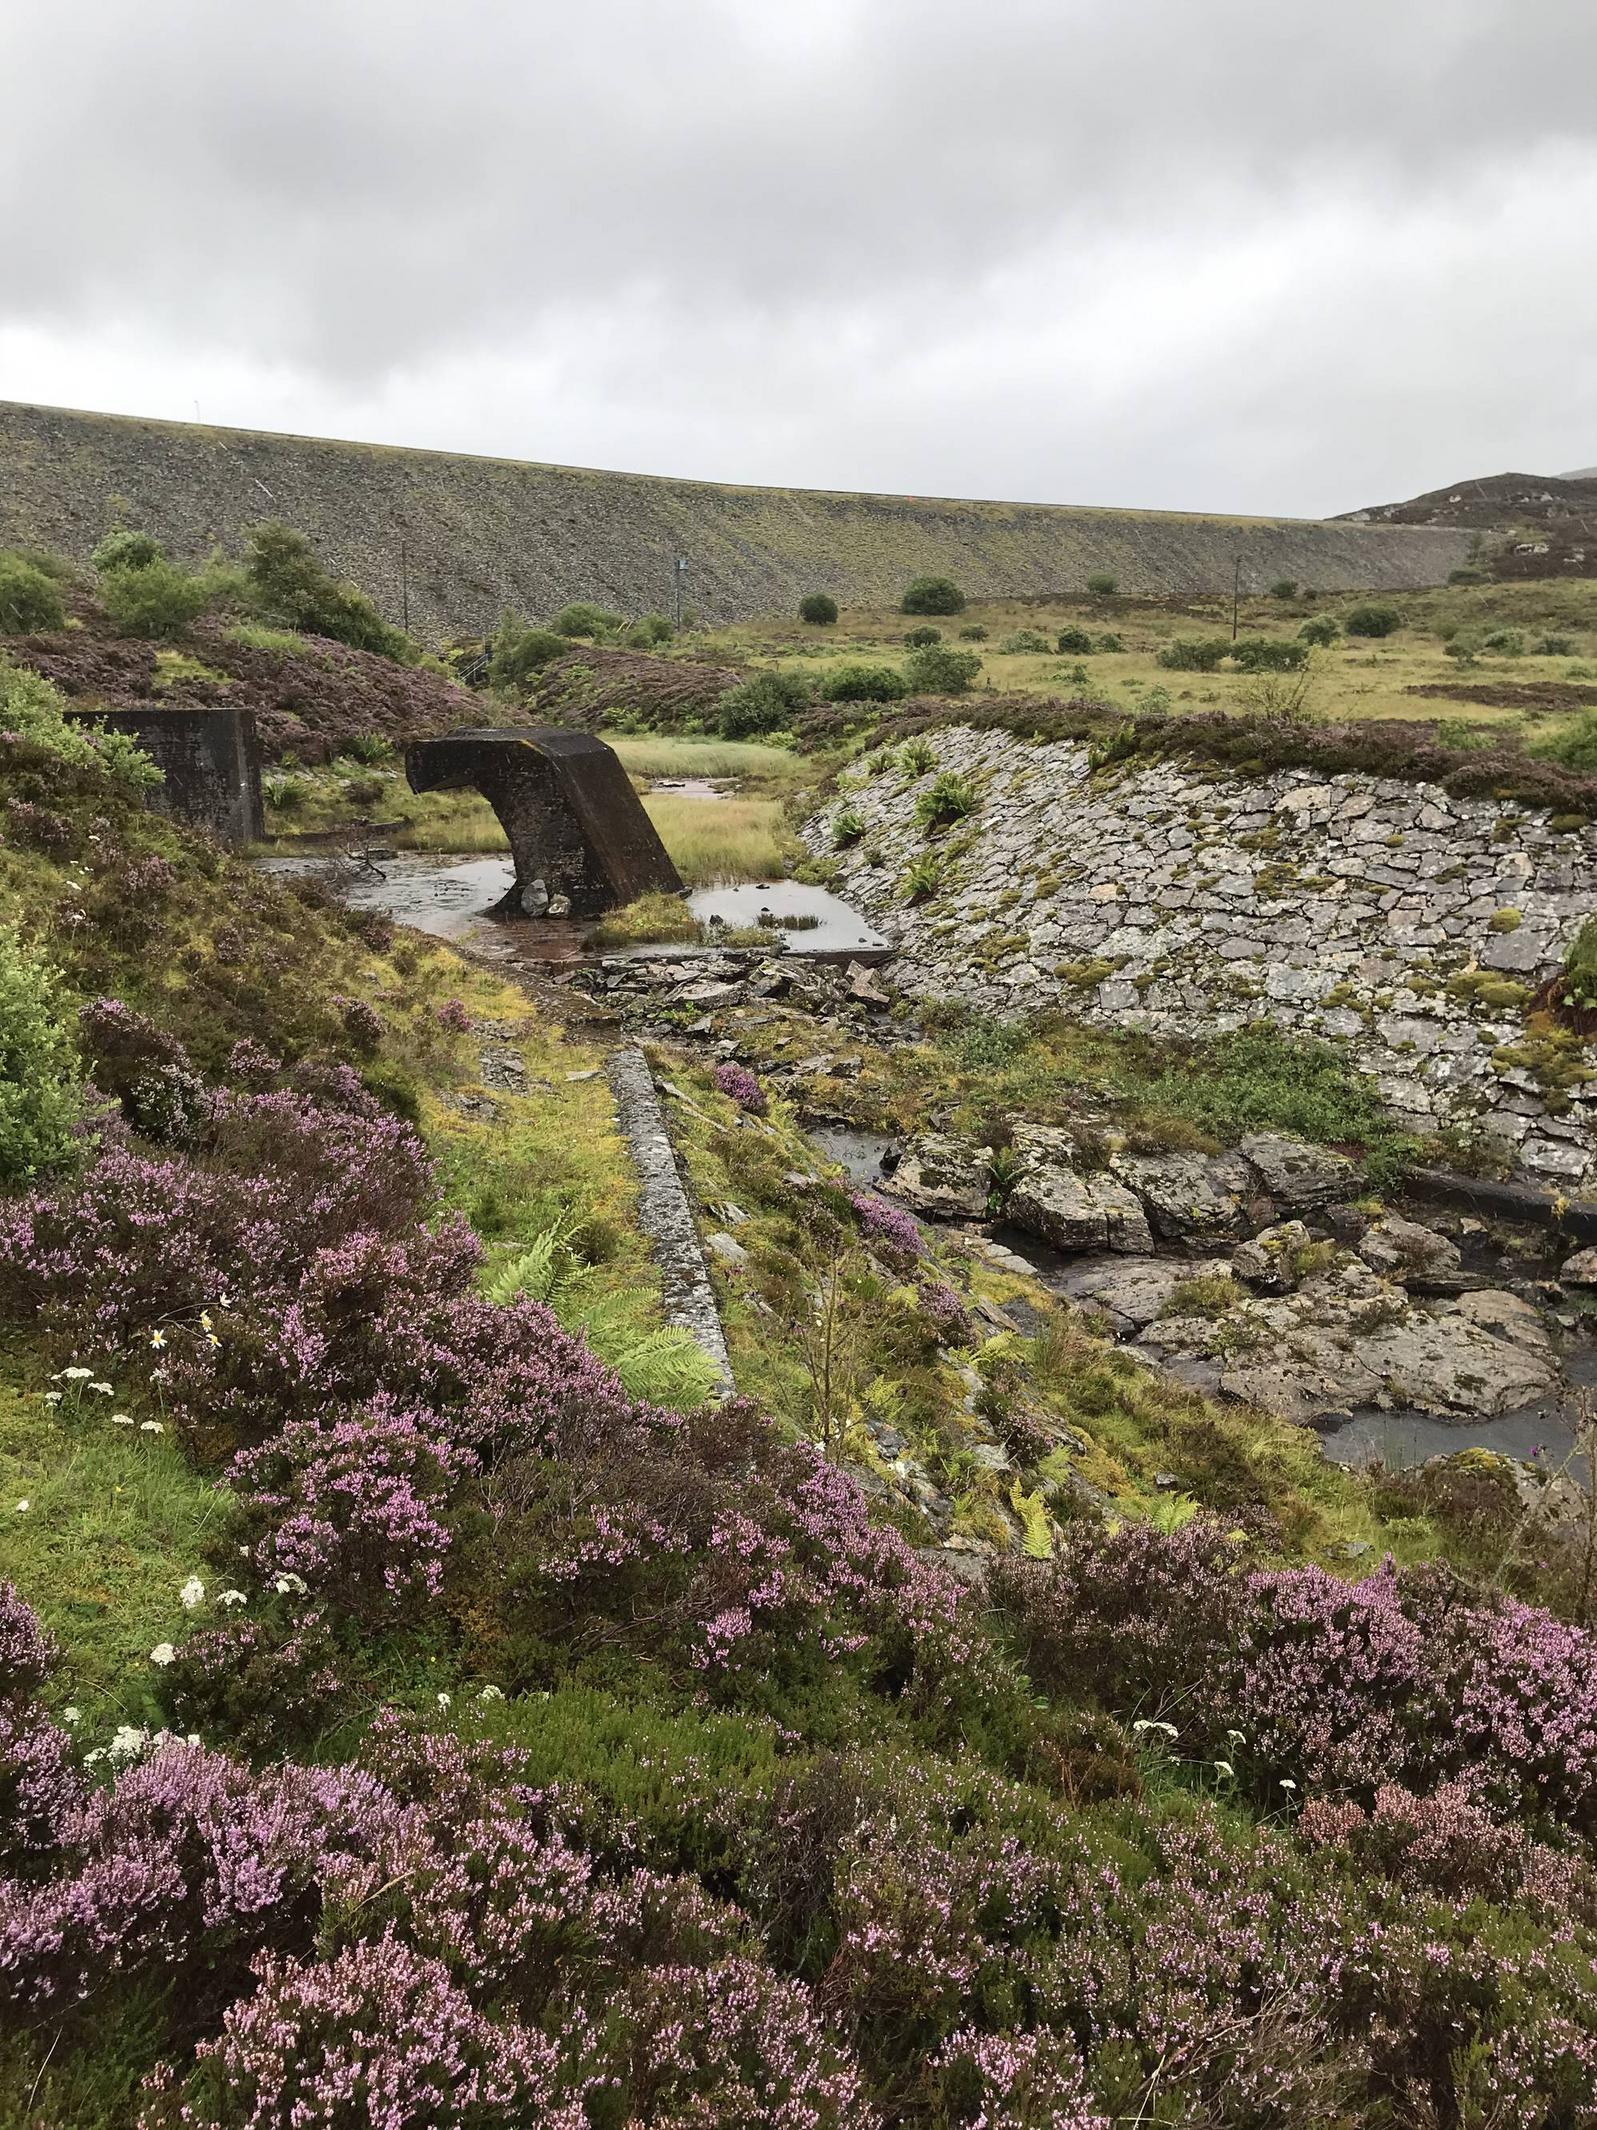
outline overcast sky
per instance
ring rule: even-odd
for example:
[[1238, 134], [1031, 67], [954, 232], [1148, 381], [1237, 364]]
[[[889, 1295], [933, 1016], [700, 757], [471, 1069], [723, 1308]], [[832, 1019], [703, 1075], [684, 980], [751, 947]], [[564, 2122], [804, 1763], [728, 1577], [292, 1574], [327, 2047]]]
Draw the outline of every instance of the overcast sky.
[[740, 481], [1233, 511], [1327, 514], [1477, 474], [1597, 463], [1597, 3], [1587, 0], [580, 0], [0, 0], [0, 398], [343, 436]]

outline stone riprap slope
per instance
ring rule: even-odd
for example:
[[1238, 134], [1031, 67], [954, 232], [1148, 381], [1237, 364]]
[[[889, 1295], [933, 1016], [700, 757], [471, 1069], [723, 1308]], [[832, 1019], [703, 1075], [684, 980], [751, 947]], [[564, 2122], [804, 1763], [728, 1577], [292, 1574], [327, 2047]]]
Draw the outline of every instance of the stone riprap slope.
[[[842, 892], [902, 941], [895, 973], [906, 989], [1007, 1015], [1058, 1007], [1083, 1018], [1195, 1036], [1268, 1017], [1289, 1031], [1342, 1044], [1377, 1078], [1389, 1107], [1418, 1124], [1475, 1117], [1514, 1146], [1524, 1170], [1545, 1179], [1584, 1184], [1594, 1175], [1596, 1096], [1554, 1085], [1571, 1061], [1544, 1038], [1526, 1035], [1524, 1005], [1597, 905], [1597, 830], [1555, 834], [1546, 814], [1496, 802], [1453, 798], [1435, 786], [1286, 769], [1254, 780], [1228, 779], [1175, 760], [1092, 777], [1086, 747], [952, 727], [934, 735], [935, 768], [912, 778], [897, 764], [846, 785], [843, 798], [804, 830], [813, 851], [830, 849], [832, 821], [845, 803], [860, 815], [864, 834], [840, 855]], [[931, 840], [915, 818], [918, 798], [946, 771], [967, 776], [981, 793], [977, 812]], [[945, 881], [926, 901], [906, 906], [904, 873], [929, 847], [945, 853]]]
[[1470, 548], [1467, 532], [729, 486], [0, 403], [0, 544], [41, 544], [83, 559], [117, 518], [157, 533], [176, 554], [197, 560], [217, 544], [235, 548], [247, 525], [274, 516], [308, 533], [327, 562], [372, 590], [390, 619], [401, 619], [402, 571], [408, 568], [410, 625], [431, 639], [486, 630], [507, 605], [523, 615], [547, 615], [571, 599], [596, 599], [631, 613], [671, 609], [675, 558], [686, 557], [685, 600], [705, 620], [725, 621], [789, 611], [804, 592], [826, 590], [848, 606], [892, 604], [915, 573], [950, 573], [971, 596], [1029, 596], [1082, 590], [1091, 571], [1110, 570], [1128, 595], [1229, 593], [1236, 556], [1251, 590], [1288, 576], [1323, 591], [1439, 584]]

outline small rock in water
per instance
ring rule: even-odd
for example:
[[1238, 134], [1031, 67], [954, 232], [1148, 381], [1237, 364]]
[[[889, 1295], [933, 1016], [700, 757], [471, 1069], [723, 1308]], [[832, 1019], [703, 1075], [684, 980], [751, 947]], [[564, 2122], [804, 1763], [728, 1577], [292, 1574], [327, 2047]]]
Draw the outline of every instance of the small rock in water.
[[545, 915], [550, 909], [550, 896], [546, 883], [540, 878], [528, 882], [521, 891], [520, 904], [524, 915], [534, 918]]

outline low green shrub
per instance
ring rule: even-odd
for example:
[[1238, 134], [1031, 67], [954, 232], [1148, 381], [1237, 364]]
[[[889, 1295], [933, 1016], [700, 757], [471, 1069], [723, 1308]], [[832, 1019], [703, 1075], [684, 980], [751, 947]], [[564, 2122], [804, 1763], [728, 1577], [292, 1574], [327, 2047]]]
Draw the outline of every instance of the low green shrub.
[[1051, 647], [1046, 637], [1036, 630], [1024, 629], [1010, 633], [999, 644], [1000, 651], [1007, 654], [1046, 654]]
[[1123, 639], [1115, 632], [1105, 632], [1097, 640], [1096, 649], [1101, 653], [1110, 654], [1122, 652], [1124, 648]]
[[801, 599], [798, 610], [799, 618], [807, 624], [814, 626], [829, 626], [837, 623], [839, 611], [837, 601], [828, 593], [812, 593]]
[[65, 698], [41, 675], [0, 656], [0, 732], [11, 732], [75, 765], [99, 767], [127, 791], [143, 794], [163, 783], [163, 773], [127, 734], [67, 721]]
[[1444, 643], [1444, 654], [1463, 666], [1473, 665], [1477, 662], [1484, 647], [1483, 639], [1477, 631], [1459, 630], [1451, 634]]
[[1323, 648], [1333, 645], [1341, 636], [1341, 626], [1334, 615], [1320, 614], [1312, 616], [1302, 624], [1298, 632], [1300, 640], [1306, 644]]
[[841, 664], [818, 678], [816, 685], [820, 699], [835, 702], [887, 702], [901, 700], [909, 690], [902, 674], [892, 667], [851, 662]]
[[898, 758], [898, 767], [903, 774], [911, 778], [916, 778], [931, 771], [936, 765], [936, 754], [930, 743], [923, 738], [911, 738], [901, 749]]
[[903, 875], [901, 885], [905, 900], [912, 904], [928, 900], [940, 891], [946, 875], [945, 861], [938, 852], [923, 852], [912, 861]]
[[1231, 645], [1231, 656], [1239, 669], [1247, 673], [1270, 672], [1288, 672], [1302, 669], [1308, 662], [1310, 646], [1301, 640], [1252, 637], [1240, 639]]
[[1090, 573], [1086, 581], [1086, 587], [1089, 592], [1097, 596], [1111, 596], [1117, 591], [1117, 577], [1106, 570]]
[[1536, 650], [1538, 655], [1547, 656], [1575, 656], [1577, 649], [1577, 640], [1571, 637], [1559, 634], [1550, 634], [1542, 637], [1537, 641]]
[[58, 583], [34, 563], [14, 551], [0, 549], [0, 634], [30, 634], [58, 630], [65, 626], [65, 609]]
[[901, 610], [904, 614], [949, 616], [962, 612], [966, 604], [965, 595], [954, 582], [946, 577], [928, 575], [915, 578], [905, 590], [901, 603]]
[[1449, 571], [1446, 581], [1449, 586], [1476, 585], [1486, 581], [1486, 573], [1479, 568], [1465, 565], [1456, 567]]
[[1272, 597], [1284, 601], [1290, 601], [1296, 598], [1299, 588], [1297, 581], [1289, 578], [1282, 578], [1273, 583], [1270, 588]]
[[1377, 603], [1368, 603], [1355, 606], [1345, 617], [1345, 627], [1348, 635], [1371, 639], [1384, 638], [1394, 633], [1402, 626], [1403, 616], [1399, 609], [1390, 605]]
[[1538, 758], [1548, 760], [1580, 775], [1597, 775], [1597, 711], [1584, 711], [1572, 719], [1559, 731], [1536, 741], [1529, 751]]
[[144, 568], [166, 559], [163, 545], [147, 532], [123, 528], [112, 531], [101, 540], [92, 552], [91, 563], [96, 572], [102, 575], [112, 571]]
[[596, 640], [619, 631], [622, 624], [622, 615], [591, 602], [579, 601], [568, 603], [553, 616], [550, 627], [564, 637]]
[[1158, 654], [1158, 664], [1168, 670], [1206, 672], [1214, 672], [1231, 650], [1230, 640], [1217, 637], [1205, 639], [1177, 639], [1161, 648]]
[[1526, 644], [1524, 632], [1516, 627], [1497, 627], [1485, 634], [1482, 640], [1483, 648], [1503, 656], [1512, 658], [1524, 655]]
[[65, 1002], [57, 978], [48, 966], [25, 949], [14, 929], [0, 927], [0, 1185], [21, 1185], [69, 1160], [82, 1107], [81, 1075], [75, 1048], [67, 1031]]
[[544, 668], [569, 652], [571, 639], [549, 628], [519, 624], [507, 613], [489, 644], [488, 678], [491, 686], [502, 693], [521, 696]]
[[400, 630], [384, 621], [371, 597], [351, 582], [335, 579], [320, 563], [305, 536], [277, 521], [254, 526], [248, 534], [244, 581], [250, 603], [260, 617], [311, 635], [320, 636], [412, 666], [420, 659], [420, 648]]
[[864, 820], [857, 810], [851, 806], [845, 806], [834, 816], [831, 827], [831, 844], [834, 849], [844, 849], [852, 846], [863, 837], [865, 826]]
[[978, 653], [958, 651], [944, 645], [933, 645], [916, 650], [905, 664], [905, 675], [912, 693], [951, 696], [965, 693], [982, 671], [982, 661]]
[[675, 626], [668, 617], [659, 613], [651, 613], [643, 616], [626, 627], [621, 641], [629, 648], [643, 650], [656, 649], [672, 642], [675, 635]]
[[208, 573], [190, 573], [158, 556], [139, 565], [109, 569], [100, 575], [99, 602], [118, 635], [160, 641], [183, 636], [216, 599], [216, 585]]
[[989, 632], [985, 625], [975, 623], [960, 627], [958, 633], [959, 640], [969, 642], [981, 642], [987, 639]]
[[1061, 654], [1086, 655], [1093, 651], [1093, 639], [1088, 631], [1078, 626], [1069, 625], [1059, 630], [1054, 648]]
[[934, 627], [924, 626], [907, 631], [903, 639], [904, 643], [909, 648], [922, 648], [941, 643], [943, 639], [940, 631]]
[[810, 687], [803, 676], [779, 669], [754, 676], [731, 689], [720, 699], [716, 713], [718, 733], [725, 739], [741, 739], [790, 728], [795, 713], [808, 705], [811, 699]]

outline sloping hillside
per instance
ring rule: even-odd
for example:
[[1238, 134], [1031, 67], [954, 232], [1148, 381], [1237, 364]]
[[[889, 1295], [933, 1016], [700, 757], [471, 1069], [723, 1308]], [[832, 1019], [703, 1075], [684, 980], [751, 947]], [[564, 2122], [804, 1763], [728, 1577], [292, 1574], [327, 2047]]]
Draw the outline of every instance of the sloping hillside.
[[1509, 473], [1460, 482], [1399, 503], [1375, 506], [1348, 515], [1348, 523], [1471, 531], [1483, 537], [1496, 576], [1597, 575], [1597, 469], [1561, 476]]
[[490, 628], [504, 608], [542, 615], [573, 599], [597, 599], [635, 613], [672, 607], [678, 557], [687, 605], [708, 620], [727, 620], [787, 610], [806, 591], [829, 590], [846, 606], [891, 603], [915, 573], [952, 573], [971, 595], [1042, 595], [1082, 587], [1092, 571], [1111, 572], [1127, 594], [1228, 592], [1239, 556], [1246, 589], [1288, 577], [1323, 590], [1436, 584], [1466, 556], [1468, 539], [1455, 532], [1320, 523], [731, 486], [12, 405], [0, 406], [0, 544], [42, 544], [82, 559], [119, 514], [157, 534], [175, 554], [195, 560], [263, 517], [278, 517], [309, 533], [326, 562], [373, 590], [388, 617], [433, 638]]

